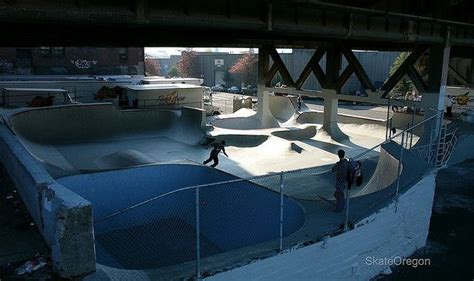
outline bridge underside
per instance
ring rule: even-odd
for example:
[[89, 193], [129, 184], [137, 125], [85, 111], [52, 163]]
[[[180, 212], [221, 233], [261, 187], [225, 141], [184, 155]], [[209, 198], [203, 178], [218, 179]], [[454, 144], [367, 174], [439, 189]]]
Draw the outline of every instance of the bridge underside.
[[[94, 1], [90, 0], [40, 0], [36, 1], [16, 0], [5, 0], [0, 3], [0, 30], [4, 39], [0, 43], [5, 46], [124, 46], [241, 47], [259, 48], [259, 112], [263, 122], [268, 111], [268, 93], [273, 90], [271, 82], [278, 72], [288, 87], [278, 92], [321, 97], [325, 99], [325, 127], [329, 130], [337, 115], [337, 101], [341, 99], [382, 104], [388, 104], [387, 96], [403, 76], [408, 76], [423, 98], [421, 106], [437, 111], [443, 110], [446, 82], [448, 73], [464, 84], [472, 83], [473, 77], [464, 77], [448, 64], [450, 57], [472, 58], [474, 53], [474, 2], [465, 0], [332, 0], [208, 0], [200, 1], [178, 0], [173, 1], [121, 0]], [[411, 53], [399, 68], [385, 83], [381, 89], [376, 89], [353, 52], [353, 49], [407, 51]], [[315, 53], [299, 76], [294, 80], [289, 74], [275, 48], [314, 48]], [[367, 93], [367, 97], [341, 95], [341, 87], [354, 73]], [[312, 72], [324, 90], [320, 92], [307, 91], [301, 87]], [[425, 54], [429, 57], [425, 73], [420, 73], [414, 65]], [[326, 65], [322, 68], [319, 64], [322, 55], [326, 55]], [[343, 56], [349, 65], [344, 69], [340, 69]]]
[[4, 39], [1, 44], [12, 46], [30, 45], [119, 46], [207, 46], [258, 47], [265, 44], [281, 47], [301, 48], [318, 46], [322, 44], [343, 40], [344, 44], [355, 49], [402, 50], [418, 45], [443, 44], [447, 29], [451, 32], [451, 44], [455, 53], [467, 55], [474, 44], [473, 3], [469, 1], [426, 0], [416, 1], [405, 0], [335, 1], [293, 0], [259, 0], [225, 1], [217, 0], [195, 1], [182, 0], [172, 1], [127, 0], [107, 1], [77, 0], [66, 1], [54, 0], [30, 1], [8, 0], [0, 3], [0, 29]]

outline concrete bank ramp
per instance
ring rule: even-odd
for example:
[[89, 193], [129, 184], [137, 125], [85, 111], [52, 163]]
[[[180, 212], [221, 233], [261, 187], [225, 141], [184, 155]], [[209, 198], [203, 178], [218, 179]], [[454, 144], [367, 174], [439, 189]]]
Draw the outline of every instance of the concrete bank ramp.
[[[390, 154], [384, 149], [382, 148], [380, 152], [379, 160], [376, 168], [372, 176], [367, 184], [359, 191], [353, 195], [354, 197], [366, 195], [384, 189], [389, 186], [396, 181], [397, 177], [398, 169], [398, 165], [399, 161], [395, 157]], [[400, 169], [403, 171], [403, 164]]]

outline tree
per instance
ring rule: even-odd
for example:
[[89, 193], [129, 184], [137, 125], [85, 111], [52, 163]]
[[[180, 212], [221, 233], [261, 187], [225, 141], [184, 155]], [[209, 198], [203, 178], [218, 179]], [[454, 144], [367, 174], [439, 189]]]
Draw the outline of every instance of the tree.
[[235, 74], [240, 74], [245, 85], [251, 84], [255, 84], [256, 80], [257, 72], [257, 58], [255, 54], [249, 52], [244, 54], [241, 58], [234, 63], [230, 69], [229, 72]]
[[172, 66], [168, 71], [167, 76], [168, 76], [172, 78], [173, 77], [180, 77], [181, 75], [177, 67], [176, 66]]
[[146, 57], [145, 60], [145, 74], [147, 75], [160, 76], [161, 74], [161, 67], [159, 61], [160, 60], [149, 58], [151, 57]]
[[191, 49], [186, 49], [188, 50], [182, 51], [181, 56], [177, 64], [178, 69], [182, 76], [188, 78], [196, 78], [200, 77], [200, 73], [199, 68], [197, 57], [197, 53]]
[[[394, 88], [390, 91], [393, 93], [405, 95], [408, 92], [413, 91], [414, 87], [412, 82], [407, 75], [404, 75]], [[427, 54], [425, 54], [419, 58], [417, 62], [415, 62], [414, 67], [419, 73], [421, 77], [425, 78], [427, 74], [427, 68], [429, 57]], [[401, 52], [395, 60], [389, 72], [391, 77], [395, 72], [397, 70], [410, 54], [409, 52]]]
[[[397, 84], [392, 90], [391, 92], [394, 93], [398, 94], [405, 95], [406, 92], [411, 91], [412, 91], [413, 87], [411, 80], [406, 76], [408, 75], [404, 75]], [[389, 72], [390, 76], [392, 76], [406, 59], [409, 55], [409, 53], [407, 52], [403, 52], [399, 54], [399, 55], [395, 60]]]

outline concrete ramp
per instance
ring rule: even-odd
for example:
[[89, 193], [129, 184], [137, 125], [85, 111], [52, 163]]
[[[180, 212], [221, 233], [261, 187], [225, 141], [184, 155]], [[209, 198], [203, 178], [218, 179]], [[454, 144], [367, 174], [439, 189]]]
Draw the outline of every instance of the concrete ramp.
[[299, 112], [305, 112], [310, 110], [303, 102], [299, 111], [298, 108], [297, 97], [292, 95], [285, 96], [269, 95], [269, 105], [270, 111], [275, 118], [280, 122], [285, 123], [292, 120], [296, 120], [299, 116]]
[[[354, 197], [361, 196], [376, 192], [386, 188], [395, 182], [397, 178], [398, 169], [398, 165], [399, 161], [395, 157], [390, 154], [384, 149], [382, 147], [380, 154], [379, 161], [373, 175], [367, 184], [359, 191], [352, 196]], [[402, 167], [403, 170], [403, 164]]]
[[270, 95], [269, 98], [269, 106], [271, 114], [280, 122], [287, 122], [291, 119], [295, 118], [295, 114], [297, 114], [295, 106], [293, 105], [293, 101], [288, 97], [284, 96], [280, 96]]

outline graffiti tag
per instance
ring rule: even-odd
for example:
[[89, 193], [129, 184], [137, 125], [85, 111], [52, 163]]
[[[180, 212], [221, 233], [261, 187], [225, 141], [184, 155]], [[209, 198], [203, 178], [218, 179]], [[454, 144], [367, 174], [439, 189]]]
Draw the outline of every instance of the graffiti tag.
[[75, 60], [71, 60], [71, 63], [75, 65], [77, 68], [82, 69], [87, 69], [92, 67], [92, 65], [96, 65], [97, 64], [97, 60], [91, 60], [77, 59]]
[[178, 97], [177, 93], [178, 92], [174, 91], [172, 93], [165, 95], [158, 96], [157, 100], [156, 101], [158, 105], [172, 105], [178, 103], [176, 102], [182, 101], [186, 98], [184, 97]]
[[5, 60], [0, 60], [0, 69], [9, 69], [13, 68], [13, 64]]

